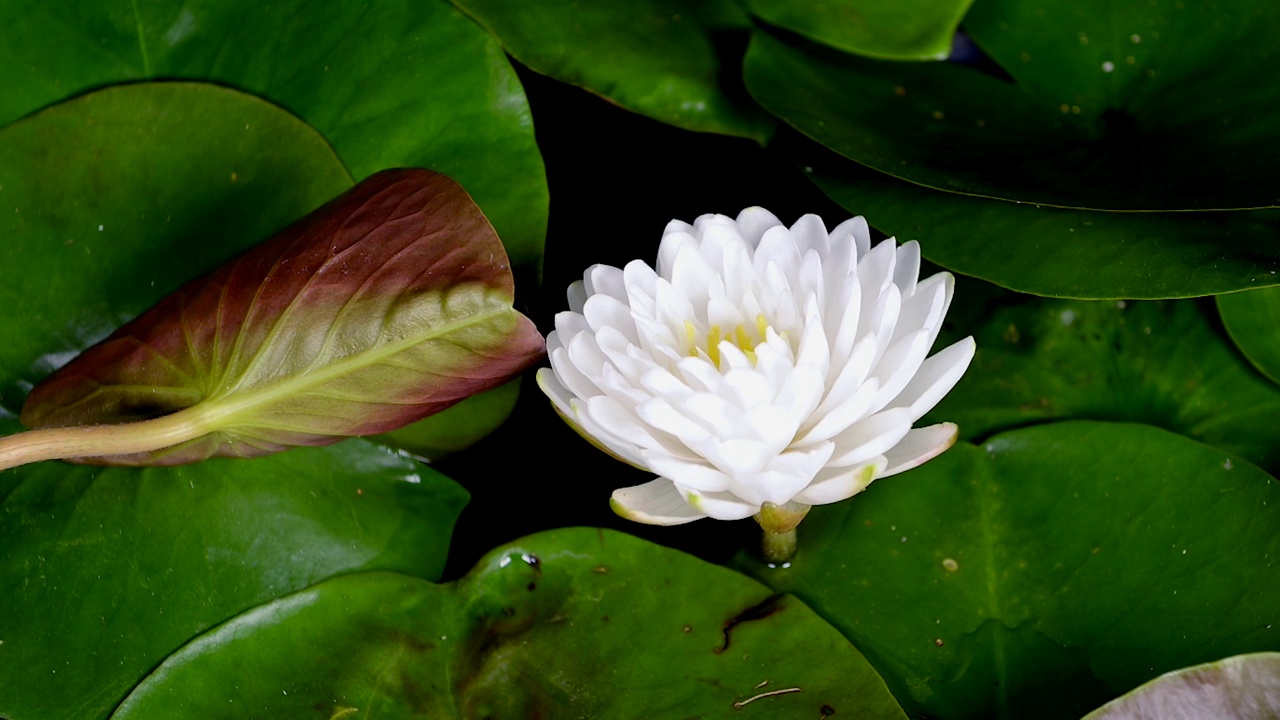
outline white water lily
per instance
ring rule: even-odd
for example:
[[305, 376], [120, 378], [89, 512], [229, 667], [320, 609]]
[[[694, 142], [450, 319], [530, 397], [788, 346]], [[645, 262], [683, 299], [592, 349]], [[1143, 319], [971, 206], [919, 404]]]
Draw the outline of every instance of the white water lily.
[[539, 371], [537, 380], [560, 414], [584, 436], [624, 461], [660, 476], [651, 482], [615, 491], [611, 503], [619, 515], [644, 523], [672, 525], [709, 517], [730, 521], [755, 515], [767, 531], [788, 532], [811, 506], [850, 498], [873, 481], [917, 466], [950, 447], [958, 433], [951, 422], [913, 429], [912, 425], [955, 385], [972, 360], [975, 343], [968, 337], [927, 358], [952, 297], [953, 276], [943, 272], [918, 282], [920, 257], [917, 243], [886, 240], [871, 248], [866, 220], [853, 217], [828, 233], [819, 217], [806, 214], [788, 230], [773, 214], [755, 206], [737, 216], [704, 215], [691, 225], [674, 220], [665, 228], [655, 269], [638, 260], [621, 269], [596, 264], [568, 289], [570, 311], [559, 313], [547, 343], [552, 368]]

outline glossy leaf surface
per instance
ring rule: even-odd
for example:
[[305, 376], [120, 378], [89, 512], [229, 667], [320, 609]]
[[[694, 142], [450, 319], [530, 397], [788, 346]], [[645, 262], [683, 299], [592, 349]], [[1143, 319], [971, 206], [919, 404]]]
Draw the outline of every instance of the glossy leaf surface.
[[1172, 672], [1148, 683], [1086, 716], [1083, 720], [1164, 720], [1168, 718], [1183, 720], [1266, 720], [1280, 716], [1280, 653], [1257, 653], [1231, 657], [1223, 660]]
[[1253, 365], [1273, 381], [1280, 382], [1280, 289], [1265, 288], [1252, 291], [1219, 296], [1216, 300], [1222, 319], [1231, 338]]
[[176, 468], [95, 468], [51, 461], [0, 473], [0, 595], [5, 598], [0, 628], [0, 716], [14, 720], [83, 720], [106, 717], [142, 676], [194, 636], [246, 610], [338, 574], [381, 568], [435, 580], [443, 569], [453, 523], [466, 501], [466, 492], [443, 476], [360, 440], [326, 448], [309, 448], [253, 461], [219, 460]]
[[533, 69], [598, 94], [627, 109], [687, 129], [748, 137], [763, 141], [771, 132], [773, 121], [741, 90], [740, 71], [742, 48], [750, 21], [733, 1], [637, 0], [625, 3], [584, 3], [562, 0], [532, 4], [514, 0], [460, 0], [455, 3], [496, 36], [513, 56]]
[[23, 408], [22, 422], [33, 429], [182, 417], [182, 441], [155, 452], [105, 453], [92, 459], [113, 464], [175, 464], [217, 456], [255, 456], [299, 445], [329, 444], [347, 436], [375, 434], [397, 428], [507, 380], [542, 356], [542, 338], [529, 320], [512, 309], [513, 283], [504, 250], [488, 221], [456, 182], [425, 169], [382, 171], [208, 276], [190, 282], [34, 387]]
[[890, 177], [847, 161], [815, 160], [812, 150], [801, 150], [798, 156], [815, 171], [809, 175], [821, 189], [853, 213], [866, 214], [870, 223], [892, 236], [919, 239], [925, 257], [957, 273], [975, 276], [1021, 292], [1061, 297], [1112, 299], [1193, 297], [1280, 284], [1280, 249], [1273, 241], [1280, 228], [1280, 210], [1182, 213], [1110, 213], [1034, 206], [937, 191]]
[[963, 443], [916, 470], [877, 482], [853, 501], [815, 508], [800, 527], [800, 550], [789, 569], [772, 571], [746, 560], [742, 564], [779, 591], [795, 593], [863, 650], [906, 709], [941, 718], [1075, 718], [1163, 672], [1235, 654], [1280, 649], [1280, 607], [1273, 601], [1280, 588], [1280, 483], [1246, 462], [1165, 431], [1141, 425], [1075, 422], [1049, 424], [998, 435], [979, 448]]
[[[1212, 326], [1212, 306], [1193, 301], [1147, 302], [1008, 299], [1015, 304], [986, 308], [982, 326], [961, 330], [976, 337], [978, 351], [966, 375], [922, 423], [949, 421], [959, 424], [962, 439], [982, 439], [998, 431], [1049, 420], [1082, 419], [1140, 422], [1181, 434], [1242, 457], [1270, 471], [1280, 473], [1280, 430], [1271, 419], [1280, 415], [1280, 388], [1257, 374]], [[963, 282], [956, 295], [965, 298]]]
[[0, 352], [0, 404], [15, 416], [33, 384], [191, 278], [203, 274], [309, 212], [350, 186], [350, 178], [323, 138], [295, 118], [252, 96], [210, 85], [165, 83], [128, 85], [92, 93], [44, 111], [0, 131], [0, 235], [5, 239], [0, 254], [0, 307], [7, 308]]
[[796, 32], [815, 41], [855, 54], [894, 60], [940, 60], [949, 57], [956, 29], [973, 0], [832, 0], [821, 3], [796, 3], [785, 0], [747, 0], [750, 10], [770, 24]]
[[696, 717], [768, 718], [843, 715], [865, 718], [905, 718], [882, 683], [854, 648], [794, 597], [773, 597], [768, 589], [729, 570], [614, 532], [580, 527], [535, 535], [493, 551], [459, 582], [444, 587], [390, 573], [357, 574], [334, 580], [247, 613], [202, 637], [167, 660], [132, 693], [113, 718], [242, 718], [252, 713], [272, 717], [489, 718], [586, 717], [673, 719]]
[[357, 179], [389, 167], [428, 167], [455, 177], [473, 195], [497, 228], [516, 267], [533, 269], [541, 257], [547, 218], [547, 195], [543, 165], [535, 144], [528, 107], [517, 78], [497, 43], [446, 2], [392, 1], [366, 6], [333, 0], [244, 3], [209, 0], [115, 0], [65, 6], [3, 0], [0, 12], [7, 19], [0, 31], [0, 125], [65, 99], [109, 84], [152, 79], [205, 80], [246, 90], [282, 107], [319, 130]]
[[1280, 184], [1271, 171], [1280, 159], [1280, 122], [1261, 109], [1280, 103], [1280, 80], [1256, 72], [1280, 59], [1280, 8], [1239, 0], [1211, 4], [1115, 4], [1100, 0], [1045, 5], [1024, 0], [993, 0], [976, 4], [965, 19], [965, 30], [999, 67], [994, 73], [955, 63], [889, 63], [785, 44], [757, 31], [745, 60], [745, 78], [752, 95], [769, 111], [840, 154], [888, 174], [947, 191], [1055, 206], [1118, 210], [1201, 210], [1274, 207], [1280, 204]]

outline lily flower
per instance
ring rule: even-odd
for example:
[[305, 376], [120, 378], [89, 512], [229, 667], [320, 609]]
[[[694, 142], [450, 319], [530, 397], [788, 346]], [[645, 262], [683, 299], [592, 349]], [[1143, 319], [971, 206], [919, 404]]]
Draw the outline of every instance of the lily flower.
[[954, 423], [911, 427], [955, 385], [970, 364], [976, 346], [970, 336], [928, 357], [952, 297], [954, 278], [945, 271], [918, 282], [920, 255], [917, 243], [886, 240], [872, 248], [866, 220], [853, 217], [828, 232], [819, 216], [805, 215], [788, 229], [770, 212], [753, 206], [734, 218], [706, 214], [691, 224], [673, 220], [665, 229], [654, 268], [635, 260], [622, 269], [596, 264], [568, 289], [570, 311], [559, 313], [547, 342], [551, 367], [538, 372], [538, 382], [560, 415], [580, 433], [613, 456], [659, 476], [647, 483], [614, 491], [610, 504], [621, 516], [644, 523], [674, 525], [704, 518], [732, 520], [755, 516], [767, 532], [790, 532], [811, 506], [841, 501], [863, 491], [873, 480], [911, 469], [945, 451], [958, 437]]

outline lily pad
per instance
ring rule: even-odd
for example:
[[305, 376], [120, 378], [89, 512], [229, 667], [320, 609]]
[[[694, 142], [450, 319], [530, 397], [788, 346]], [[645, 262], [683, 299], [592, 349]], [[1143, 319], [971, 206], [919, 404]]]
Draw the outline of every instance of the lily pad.
[[1273, 381], [1280, 382], [1280, 288], [1266, 288], [1253, 291], [1221, 295], [1216, 300], [1223, 322], [1233, 341], [1255, 367]]
[[338, 574], [379, 568], [436, 580], [444, 567], [452, 526], [468, 497], [464, 490], [443, 476], [361, 440], [324, 448], [306, 448], [255, 460], [217, 460], [175, 468], [94, 468], [49, 461], [2, 473], [0, 517], [0, 595], [6, 598], [0, 625], [0, 716], [12, 720], [80, 720], [106, 717], [137, 682], [169, 654], [200, 633], [240, 613]]
[[357, 179], [391, 167], [428, 167], [457, 179], [479, 203], [502, 237], [514, 266], [533, 276], [544, 245], [548, 200], [544, 172], [523, 90], [499, 45], [448, 3], [403, 0], [366, 5], [327, 0], [321, 3], [293, 0], [281, 3], [162, 0], [140, 3], [130, 0], [108, 0], [69, 8], [2, 0], [0, 14], [8, 20], [0, 29], [0, 126], [59, 101], [105, 85], [151, 79], [177, 79], [207, 81], [239, 88], [282, 106], [319, 130]]
[[1168, 673], [1111, 702], [1086, 716], [1083, 720], [1162, 720], [1173, 717], [1183, 720], [1269, 720], [1280, 715], [1280, 653], [1257, 653], [1233, 657]]
[[742, 51], [751, 21], [732, 0], [634, 0], [624, 3], [581, 3], [574, 0], [552, 0], [534, 4], [513, 0], [459, 0], [456, 4], [497, 37], [516, 59], [537, 71], [590, 90], [627, 109], [687, 129], [752, 138], [763, 143], [772, 131], [773, 121], [747, 95], [739, 80]]
[[807, 147], [795, 150], [816, 185], [851, 212], [866, 214], [870, 223], [890, 235], [920, 239], [923, 256], [957, 273], [978, 277], [1017, 291], [1048, 296], [1103, 299], [1195, 297], [1280, 284], [1280, 249], [1273, 240], [1280, 231], [1280, 210], [1180, 213], [1117, 213], [1042, 207], [937, 191], [897, 179]]
[[965, 19], [965, 30], [999, 67], [998, 73], [954, 63], [891, 63], [838, 54], [820, 47], [791, 46], [757, 31], [744, 61], [747, 88], [767, 110], [838, 153], [882, 172], [926, 186], [952, 192], [1060, 207], [1136, 211], [1266, 208], [1280, 205], [1280, 183], [1272, 170], [1280, 161], [1280, 120], [1265, 110], [1280, 102], [1280, 79], [1256, 72], [1280, 59], [1280, 8], [1244, 0], [1226, 0], [1214, 4], [1136, 3], [1121, 5], [1102, 0], [1049, 4], [1015, 0], [976, 3]]
[[323, 138], [301, 122], [258, 98], [220, 87], [187, 82], [125, 85], [89, 94], [37, 114], [0, 131], [0, 233], [5, 239], [0, 275], [0, 306], [9, 308], [0, 345], [0, 405], [16, 415], [31, 385], [190, 279], [213, 268], [350, 187], [350, 178]]
[[1074, 718], [1164, 672], [1236, 654], [1280, 649], [1280, 607], [1273, 601], [1280, 589], [1280, 483], [1243, 460], [1157, 428], [1129, 424], [1068, 421], [1000, 434], [979, 447], [964, 443], [920, 468], [877, 483], [853, 501], [815, 508], [799, 529], [799, 551], [789, 569], [772, 570], [744, 557], [739, 563], [780, 592], [793, 592], [840, 629], [872, 662], [907, 710], [942, 718]]
[[957, 27], [973, 0], [850, 0], [831, 0], [821, 3], [796, 3], [785, 0], [747, 0], [750, 10], [770, 24], [799, 33], [812, 40], [849, 52], [871, 57], [894, 60], [940, 60], [949, 57]]
[[[974, 334], [978, 350], [965, 376], [922, 423], [949, 421], [959, 424], [962, 439], [981, 439], [1001, 430], [1057, 419], [1086, 419], [1135, 422], [1161, 427], [1240, 456], [1272, 472], [1280, 472], [1280, 429], [1270, 420], [1280, 414], [1280, 387], [1255, 373], [1212, 325], [1212, 306], [1192, 301], [1150, 302], [1046, 300], [1026, 299], [1015, 304], [987, 308], [982, 326], [962, 330]], [[965, 298], [963, 284], [956, 294]]]
[[201, 637], [165, 661], [121, 704], [113, 719], [287, 717], [474, 718], [587, 717], [670, 719], [697, 717], [777, 718], [843, 716], [906, 719], [883, 684], [854, 647], [794, 598], [773, 596], [768, 589], [734, 572], [619, 533], [579, 527], [535, 535], [491, 552], [468, 576], [446, 587], [391, 573], [364, 573], [338, 578], [251, 611]]

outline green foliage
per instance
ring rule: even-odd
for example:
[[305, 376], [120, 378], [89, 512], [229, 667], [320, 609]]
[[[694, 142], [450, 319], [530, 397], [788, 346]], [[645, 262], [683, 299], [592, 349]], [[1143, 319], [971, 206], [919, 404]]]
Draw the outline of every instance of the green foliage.
[[365, 570], [391, 570], [433, 580], [441, 575], [453, 525], [467, 494], [444, 476], [359, 440], [324, 449], [304, 449], [254, 461], [219, 460], [174, 468], [92, 468], [45, 462], [6, 472], [0, 516], [0, 594], [7, 598], [0, 620], [0, 716], [14, 720], [106, 718], [142, 676], [192, 637], [243, 612], [336, 575]]
[[[87, 458], [110, 464], [175, 464], [219, 456], [249, 457], [396, 429], [513, 377], [542, 356], [544, 341], [531, 322], [512, 308], [514, 290], [508, 259], [491, 225], [465, 191], [448, 177], [419, 168], [381, 171], [205, 277], [191, 281], [35, 386], [20, 413], [23, 424], [42, 431], [12, 440], [49, 446], [38, 458]], [[83, 425], [115, 425], [107, 445], [97, 446], [91, 430], [53, 430]], [[55, 438], [67, 438], [67, 451], [58, 451]]]
[[[966, 378], [923, 422], [957, 422], [963, 442], [940, 458], [807, 516], [792, 566], [768, 570], [742, 550], [733, 564], [764, 582], [608, 530], [558, 530], [499, 545], [528, 529], [606, 523], [608, 490], [645, 481], [592, 463], [588, 444], [552, 432], [553, 414], [510, 383], [377, 439], [433, 459], [455, 452], [448, 469], [469, 481], [484, 512], [465, 515], [460, 544], [445, 558], [467, 492], [420, 464], [364, 441], [171, 468], [95, 468], [43, 462], [0, 475], [0, 719], [189, 717], [813, 717], [903, 717], [902, 708], [939, 719], [1159, 717], [1191, 687], [1222, 717], [1274, 690], [1275, 660], [1276, 641], [1280, 508], [1278, 424], [1280, 338], [1280, 141], [1280, 8], [1250, 0], [1038, 3], [1020, 0], [787, 3], [774, 0], [646, 0], [624, 3], [397, 0], [374, 4], [114, 0], [76, 5], [0, 1], [0, 383], [0, 431], [8, 432], [33, 386], [185, 283], [206, 274], [370, 176], [393, 167], [428, 167], [458, 180], [494, 224], [516, 272], [516, 308], [546, 315], [564, 306], [564, 287], [538, 288], [550, 198], [538, 140], [567, 154], [578, 137], [556, 142], [557, 96], [535, 97], [533, 114], [508, 57], [660, 123], [730, 138], [677, 133], [641, 118], [596, 128], [582, 178], [549, 161], [559, 206], [555, 271], [650, 257], [662, 223], [695, 201], [724, 214], [758, 202], [789, 222], [831, 200], [889, 234], [920, 241], [923, 256], [961, 276], [942, 341], [974, 333], [978, 352]], [[723, 560], [758, 530], [706, 521], [645, 535]], [[707, 148], [725, 147], [781, 178], [775, 186], [752, 181]], [[513, 409], [519, 421], [475, 452], [461, 452]], [[650, 162], [642, 148], [648, 131], [672, 152]], [[470, 575], [437, 586], [494, 546]], [[551, 82], [528, 72], [530, 92]]]
[[1190, 301], [1146, 302], [1019, 299], [1006, 297], [1010, 305], [994, 303], [981, 311], [982, 323], [973, 330], [978, 350], [966, 376], [922, 422], [949, 421], [959, 424], [962, 439], [980, 439], [1002, 430], [1050, 420], [1076, 418], [1144, 423], [1176, 432], [1245, 458], [1273, 473], [1280, 471], [1280, 428], [1268, 420], [1280, 413], [1280, 387], [1259, 376], [1213, 328], [1205, 305]]
[[745, 36], [750, 21], [732, 0], [635, 0], [624, 3], [583, 3], [567, 0], [531, 4], [517, 0], [459, 0], [455, 3], [496, 36], [513, 56], [534, 69], [596, 93], [630, 110], [691, 130], [750, 137], [763, 142], [772, 131], [773, 121], [745, 96], [736, 79], [740, 73], [741, 43], [735, 36]]
[[165, 662], [135, 689], [112, 718], [241, 718], [256, 712], [273, 717], [299, 717], [474, 718], [589, 717], [670, 719], [696, 717], [776, 718], [839, 715], [906, 720], [862, 655], [795, 598], [772, 596], [768, 589], [733, 572], [618, 533], [582, 528], [543, 533], [494, 550], [460, 581], [443, 587], [391, 573], [360, 573], [329, 581], [256, 609], [198, 639]]
[[896, 60], [943, 60], [950, 55], [957, 26], [974, 0], [911, 0], [836, 0], [820, 3], [795, 3], [784, 0], [747, 0], [750, 10], [772, 25], [799, 33], [815, 41], [849, 52], [876, 58]]
[[739, 563], [779, 592], [793, 592], [841, 630], [874, 664], [906, 709], [941, 718], [1073, 718], [1163, 672], [1233, 654], [1280, 648], [1280, 610], [1272, 599], [1280, 589], [1280, 569], [1272, 560], [1280, 550], [1280, 483], [1243, 460], [1154, 428], [1141, 425], [1078, 422], [1052, 424], [999, 434], [980, 447], [962, 444], [915, 471], [880, 481], [855, 500], [815, 509], [800, 527], [800, 549], [790, 569], [771, 570], [744, 559]]

